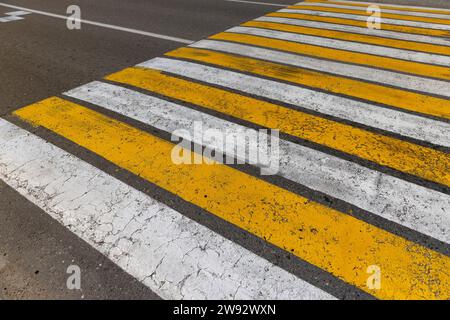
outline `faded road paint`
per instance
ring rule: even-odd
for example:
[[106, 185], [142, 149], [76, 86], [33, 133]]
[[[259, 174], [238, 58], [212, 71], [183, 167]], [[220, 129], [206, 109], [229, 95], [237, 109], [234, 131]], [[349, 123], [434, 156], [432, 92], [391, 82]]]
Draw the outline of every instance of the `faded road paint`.
[[[393, 39], [402, 40], [410, 42], [418, 42], [428, 44], [432, 44], [444, 46], [448, 46], [449, 44], [445, 38], [433, 37], [431, 36], [397, 32], [380, 29], [370, 29], [348, 25], [344, 25], [329, 23], [315, 21], [286, 18], [268, 16], [263, 16], [252, 21], [256, 22], [269, 22], [291, 26], [300, 26], [327, 31], [325, 30], [340, 31], [357, 35], [365, 35], [369, 37], [380, 37], [380, 41]], [[433, 53], [433, 50], [428, 51]], [[393, 44], [389, 42], [391, 46]], [[400, 44], [396, 46], [402, 45]]]
[[[450, 17], [446, 17], [445, 19], [441, 18], [432, 17], [431, 15], [427, 16], [408, 15], [404, 14], [390, 13], [385, 11], [382, 15], [384, 21], [385, 18], [409, 21], [413, 21], [426, 22], [432, 24], [441, 24], [450, 25]], [[365, 11], [345, 8], [327, 7], [322, 6], [308, 5], [305, 2], [301, 5], [288, 6], [288, 9], [292, 9], [309, 10], [323, 12], [342, 13], [355, 15], [368, 16], [373, 14]]]
[[[399, 71], [410, 74], [446, 80], [450, 80], [450, 69], [447, 63], [447, 67], [420, 63], [413, 61], [406, 61], [392, 58], [379, 56], [375, 56], [376, 52], [369, 54], [360, 53], [351, 51], [339, 50], [327, 48], [320, 46], [302, 43], [288, 42], [282, 40], [265, 37], [260, 37], [249, 34], [220, 33], [212, 36], [209, 39], [229, 41], [274, 49], [282, 49], [283, 51], [306, 55], [321, 58], [373, 67], [389, 70]], [[449, 61], [449, 57], [442, 57], [442, 61]], [[295, 35], [288, 37], [290, 38], [295, 37]]]
[[144, 283], [165, 299], [334, 299], [330, 295], [272, 264], [262, 258], [191, 220], [174, 210], [45, 141], [5, 121], [0, 118], [0, 178], [63, 225], [108, 257], [126, 271]]
[[424, 147], [347, 125], [325, 119], [302, 112], [237, 94], [220, 89], [195, 83], [165, 75], [155, 70], [139, 68], [127, 68], [117, 73], [107, 76], [106, 79], [128, 84], [155, 92], [173, 98], [218, 111], [265, 127], [276, 128], [283, 132], [351, 154], [407, 173], [450, 186], [450, 155], [433, 149]]
[[[337, 13], [321, 11], [310, 10], [288, 9], [282, 9], [277, 12], [283, 13], [304, 14], [308, 14], [316, 16], [325, 17], [341, 18], [366, 22], [368, 17], [357, 15], [351, 14]], [[412, 21], [400, 20], [396, 19], [382, 18], [383, 24], [385, 23], [393, 25], [411, 27], [420, 28], [434, 30], [443, 30], [447, 31], [450, 30], [450, 25], [446, 24], [429, 23]]]
[[[436, 14], [445, 14], [450, 15], [450, 10], [433, 8], [422, 6], [395, 5], [393, 5], [382, 3], [376, 3], [382, 10], [387, 9], [412, 12], [418, 12]], [[325, 2], [328, 4], [337, 4], [341, 5], [344, 4], [348, 6], [363, 7], [367, 8], [368, 5], [373, 4], [369, 2], [355, 1], [344, 1], [346, 0], [338, 1], [310, 0], [307, 2]]]
[[[174, 145], [128, 125], [78, 105], [56, 98], [51, 98], [19, 110], [14, 113], [25, 120], [53, 131], [192, 203], [280, 247], [350, 283], [380, 298], [415, 299], [448, 299], [450, 290], [450, 275], [446, 272], [450, 267], [450, 258], [382, 230], [350, 216], [316, 203], [290, 192], [224, 165], [209, 165], [177, 166], [170, 160], [171, 152]], [[382, 290], [372, 290], [366, 287], [367, 267], [376, 264], [382, 269], [385, 276]]]
[[[367, 28], [366, 18], [362, 19], [365, 21], [360, 21], [349, 19], [331, 17], [323, 16], [315, 16], [306, 14], [292, 13], [281, 12], [277, 12], [266, 15], [269, 17], [277, 17], [298, 19], [315, 21], [332, 23], [344, 25], [354, 26], [363, 28]], [[440, 37], [448, 37], [449, 32], [445, 30], [434, 29], [430, 29], [414, 27], [398, 25], [395, 25], [384, 22], [382, 25], [383, 30], [393, 31], [405, 33], [409, 33], [421, 35]]]
[[137, 66], [150, 68], [223, 87], [236, 90], [249, 94], [273, 100], [330, 115], [362, 124], [368, 127], [377, 128], [396, 133], [400, 135], [442, 146], [450, 147], [450, 124], [387, 108], [383, 108], [359, 101], [316, 91], [284, 83], [257, 77], [191, 62], [162, 58], [154, 58]]
[[[290, 180], [340, 199], [394, 222], [450, 244], [450, 196], [414, 184], [364, 167], [353, 163], [282, 139], [279, 144], [280, 154], [280, 166], [279, 175]], [[98, 82], [93, 82], [65, 93], [67, 96], [97, 105], [152, 126], [169, 134], [179, 129], [185, 129], [191, 135], [179, 135], [183, 138], [204, 146], [213, 146], [224, 154], [234, 157], [234, 154], [229, 154], [222, 144], [218, 141], [206, 143], [194, 134], [194, 124], [200, 120], [204, 129], [220, 130], [236, 137], [243, 134], [248, 130], [256, 131], [240, 125], [170, 102], [115, 85]], [[250, 150], [249, 154], [256, 154], [257, 146], [247, 142], [245, 146]], [[239, 158], [244, 161], [249, 159]]]
[[[450, 299], [449, 229], [450, 138], [447, 41], [435, 35], [448, 35], [448, 25], [416, 21], [393, 19], [380, 30], [368, 30], [361, 15], [345, 13], [346, 19], [323, 16], [337, 13], [302, 10], [310, 14], [275, 13], [231, 29], [185, 48], [169, 52], [165, 58], [157, 58], [64, 93], [65, 99], [54, 97], [18, 110], [10, 120], [97, 166], [96, 168], [4, 120], [0, 120], [0, 178], [163, 298], [182, 299], [280, 299], [291, 298], [310, 299], [347, 298]], [[232, 167], [224, 165], [175, 165], [171, 157], [175, 145], [167, 140], [172, 132], [206, 147], [211, 143], [191, 134], [195, 121], [202, 121], [202, 126], [237, 135], [250, 128], [276, 128], [284, 132], [280, 141], [280, 169], [276, 176], [258, 178], [258, 165]], [[371, 265], [382, 269], [382, 290], [367, 289], [368, 269]], [[259, 146], [244, 141], [250, 151]], [[31, 129], [29, 123], [46, 128]], [[433, 18], [422, 13], [414, 17]], [[225, 150], [215, 141], [216, 150]], [[142, 191], [137, 191], [117, 178]]]
[[[399, 108], [444, 118], [450, 119], [450, 101], [448, 100], [402, 90], [335, 76], [304, 69], [297, 67], [293, 67], [249, 58], [202, 49], [191, 47], [193, 48], [181, 48], [165, 54], [170, 57], [181, 58], [208, 63], [237, 70], [251, 73], [310, 87], [325, 90], [334, 93], [342, 94]], [[200, 42], [199, 46], [203, 46], [204, 42]]]
[[[443, 10], [440, 11], [436, 10], [417, 10], [421, 7], [416, 7], [416, 9], [411, 10], [406, 8], [396, 7], [390, 7], [396, 9], [389, 9], [388, 6], [384, 5], [381, 3], [376, 3], [382, 13], [391, 13], [404, 15], [407, 17], [411, 16], [414, 17], [430, 17], [435, 18], [450, 19], [450, 12]], [[348, 3], [348, 5], [344, 5], [345, 3], [336, 4], [336, 2], [328, 1], [321, 2], [317, 1], [313, 1], [309, 1], [301, 2], [296, 4], [293, 7], [301, 8], [305, 6], [309, 6], [313, 5], [315, 7], [333, 8], [350, 9], [359, 11], [366, 12], [368, 6], [359, 4]], [[407, 9], [407, 12], [403, 11]]]
[[[290, 36], [290, 40], [298, 42], [303, 42], [340, 49], [387, 56], [399, 59], [415, 61], [430, 64], [440, 64], [448, 67], [450, 61], [450, 57], [436, 56], [439, 55], [450, 56], [450, 47], [446, 46], [423, 43], [401, 40], [396, 40], [368, 35], [359, 35], [348, 32], [319, 29], [271, 22], [255, 21], [250, 21], [242, 24], [243, 27], [255, 27], [268, 32], [268, 30], [283, 31], [286, 33], [266, 33], [269, 34], [277, 34], [284, 37]], [[295, 36], [286, 32], [297, 34], [300, 36]], [[385, 47], [396, 48], [392, 50]]]

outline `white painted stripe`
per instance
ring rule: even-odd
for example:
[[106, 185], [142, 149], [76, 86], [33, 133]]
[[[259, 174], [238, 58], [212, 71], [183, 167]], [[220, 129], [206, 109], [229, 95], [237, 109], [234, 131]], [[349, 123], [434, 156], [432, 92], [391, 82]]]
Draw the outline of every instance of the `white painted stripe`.
[[[166, 40], [187, 44], [193, 43], [194, 41], [171, 36], [154, 33], [140, 30], [123, 27], [104, 23], [81, 19], [76, 20], [81, 23], [109, 29], [136, 34]], [[22, 10], [45, 16], [66, 20], [70, 18], [70, 17], [33, 9], [22, 7], [0, 2], [0, 6]]]
[[[354, 42], [307, 35], [251, 27], [235, 27], [226, 31], [237, 33], [248, 34], [302, 43], [337, 49], [376, 55], [412, 61], [446, 66], [450, 66], [450, 56], [446, 56], [435, 54], [411, 51], [407, 50], [385, 47], [377, 45], [365, 44]], [[450, 91], [448, 86], [446, 91]]]
[[240, 73], [189, 62], [162, 58], [155, 58], [139, 65], [139, 66], [151, 68], [236, 90], [311, 110], [348, 120], [368, 126], [381, 129], [419, 140], [443, 146], [450, 147], [450, 124], [390, 109], [380, 107], [370, 104], [295, 86], [275, 81], [260, 78]]
[[[387, 9], [380, 8], [380, 13], [390, 13], [415, 17], [424, 17], [431, 18], [446, 19], [450, 19], [450, 14], [444, 14], [430, 13], [422, 12], [406, 11]], [[362, 7], [346, 5], [341, 5], [329, 3], [319, 3], [303, 2], [295, 5], [298, 6], [313, 6], [331, 8], [348, 9], [361, 11], [366, 13], [367, 7]], [[379, 3], [374, 5], [380, 6], [384, 3]]]
[[15, 12], [11, 12], [5, 13], [6, 17], [2, 17], [0, 18], [0, 22], [8, 22], [21, 20], [25, 19], [21, 16], [31, 14], [31, 12], [21, 11], [13, 11]]
[[30, 201], [36, 205], [114, 262], [127, 272], [138, 279], [163, 298], [172, 299], [334, 299], [330, 295], [298, 278], [234, 243], [191, 220], [167, 206], [157, 201], [47, 142], [1, 119], [0, 120], [0, 178]]
[[274, 3], [262, 2], [254, 1], [236, 0], [225, 0], [223, 1], [239, 3], [251, 4], [258, 5], [269, 6], [286, 7], [289, 5], [285, 4], [280, 4]]
[[[277, 12], [290, 13], [296, 13], [312, 15], [319, 16], [341, 18], [362, 21], [367, 21], [368, 16], [363, 16], [357, 15], [328, 12], [310, 10], [288, 9], [282, 9]], [[450, 25], [421, 22], [401, 20], [385, 18], [381, 15], [381, 23], [405, 26], [433, 29], [444, 30], [450, 30]]]
[[[340, 3], [347, 4], [353, 4], [351, 3], [359, 4], [378, 5], [386, 5], [393, 6], [401, 8], [421, 9], [428, 9], [433, 10], [446, 11], [450, 13], [450, 9], [446, 9], [433, 7], [417, 6], [405, 5], [394, 4], [382, 3], [364, 2], [360, 1], [353, 1], [339, 0]], [[303, 2], [300, 2], [295, 5], [298, 5], [302, 3]]]
[[[280, 143], [280, 175], [298, 183], [346, 201], [395, 222], [445, 242], [450, 242], [450, 216], [448, 210], [450, 206], [450, 196], [425, 188], [355, 164], [345, 160], [283, 140]], [[242, 136], [248, 128], [215, 117], [189, 108], [114, 85], [94, 82], [68, 92], [67, 95], [105, 108], [153, 126], [161, 130], [171, 133], [178, 129], [184, 129], [190, 132], [182, 137], [188, 140], [192, 137], [194, 142], [202, 144], [201, 139], [195, 139], [194, 130], [194, 122], [201, 121], [204, 130], [215, 129], [228, 134], [227, 139]], [[225, 153], [224, 147], [215, 141], [208, 145]], [[253, 152], [257, 152], [258, 145], [251, 145], [247, 143], [247, 147]]]
[[9, 17], [4, 17], [0, 18], [0, 22], [5, 23], [13, 21], [23, 20], [24, 18], [16, 16], [7, 16]]
[[16, 11], [12, 12], [4, 13], [7, 15], [14, 16], [18, 16], [27, 15], [31, 14], [31, 12], [25, 11]]
[[301, 26], [323, 29], [340, 31], [380, 37], [410, 41], [427, 43], [448, 46], [450, 46], [450, 39], [429, 36], [404, 33], [392, 31], [364, 28], [353, 26], [344, 25], [321, 22], [296, 19], [273, 17], [263, 16], [254, 20], [256, 21], [273, 22], [278, 23]]
[[426, 93], [430, 93], [450, 97], [449, 82], [425, 78], [367, 67], [331, 61], [326, 61], [319, 59], [267, 49], [234, 43], [228, 42], [208, 40], [202, 40], [191, 45], [191, 47], [220, 51], [280, 63], [330, 73], [341, 76], [351, 77], [399, 87], [404, 89], [417, 90]]

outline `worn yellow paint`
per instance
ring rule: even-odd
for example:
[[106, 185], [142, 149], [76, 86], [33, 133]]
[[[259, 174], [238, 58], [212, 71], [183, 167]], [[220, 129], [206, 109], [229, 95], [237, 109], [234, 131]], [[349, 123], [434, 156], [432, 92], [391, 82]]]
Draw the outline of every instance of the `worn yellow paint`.
[[290, 52], [338, 61], [342, 62], [351, 63], [373, 67], [373, 66], [397, 72], [398, 71], [417, 75], [437, 78], [439, 79], [450, 80], [450, 68], [448, 67], [431, 65], [412, 61], [408, 61], [392, 58], [368, 54], [335, 49], [303, 43], [299, 43], [251, 35], [224, 32], [211, 36], [210, 39], [218, 40], [222, 40], [264, 47]]
[[[447, 11], [437, 9], [433, 9], [414, 7], [416, 8], [410, 7], [408, 8], [389, 5], [388, 4], [376, 3], [376, 5], [382, 9], [388, 9], [401, 11], [420, 12], [427, 13], [440, 14], [444, 14], [449, 15], [449, 20], [450, 18], [450, 13]], [[319, 2], [333, 4], [349, 6], [362, 7], [368, 8], [369, 4], [356, 3], [348, 2], [333, 1], [321, 0], [309, 0], [304, 2]]]
[[365, 82], [322, 73], [296, 67], [283, 65], [230, 54], [215, 52], [210, 50], [194, 48], [181, 48], [165, 54], [168, 56], [193, 60], [260, 75], [319, 89], [375, 102], [399, 108], [444, 118], [450, 119], [450, 100], [402, 90]]
[[[435, 18], [429, 17], [413, 16], [405, 14], [406, 15], [400, 14], [396, 14], [392, 13], [382, 12], [382, 17], [385, 18], [401, 20], [413, 21], [438, 24], [450, 25], [450, 20], [448, 19]], [[365, 11], [350, 9], [329, 7], [313, 6], [315, 5], [305, 6], [306, 5], [298, 6], [289, 6], [288, 9], [294, 9], [311, 10], [325, 12], [330, 12], [347, 14], [367, 16], [371, 16], [373, 14]]]
[[[54, 97], [16, 111], [15, 115], [28, 122], [47, 128], [125, 169], [235, 225], [248, 231], [283, 249], [380, 298], [411, 299], [450, 299], [450, 258], [444, 255], [419, 245], [347, 215], [309, 200], [293, 193], [225, 165], [175, 165], [171, 160], [173, 144], [123, 123], [76, 104]], [[366, 284], [369, 275], [365, 272], [371, 264], [381, 267], [381, 290], [370, 290]]]
[[[330, 30], [299, 26], [285, 24], [272, 22], [250, 21], [242, 24], [242, 26], [247, 27], [254, 27], [274, 30], [279, 31], [295, 33], [341, 40], [358, 42], [383, 46], [401, 49], [418, 51], [435, 54], [446, 55], [450, 55], [450, 46], [446, 46], [402, 40], [385, 38], [369, 35], [359, 34], [347, 32]], [[450, 77], [448, 69], [446, 76]]]
[[188, 81], [163, 74], [160, 71], [135, 67], [126, 69], [117, 73], [107, 76], [106, 79], [139, 87], [163, 95], [227, 114], [266, 127], [278, 129], [291, 135], [317, 143], [411, 174], [446, 185], [450, 185], [450, 155], [428, 148], [400, 140], [322, 118], [281, 106], [209, 86]]
[[[303, 14], [276, 12], [274, 13], [267, 14], [267, 16], [274, 17], [279, 17], [297, 19], [314, 21], [331, 23], [354, 26], [358, 27], [367, 28], [367, 22], [341, 18], [330, 17], [316, 16]], [[393, 31], [407, 33], [417, 34], [431, 36], [446, 37], [450, 37], [450, 31], [446, 30], [430, 29], [426, 28], [422, 28], [407, 26], [394, 25], [385, 23], [381, 23], [381, 30]]]

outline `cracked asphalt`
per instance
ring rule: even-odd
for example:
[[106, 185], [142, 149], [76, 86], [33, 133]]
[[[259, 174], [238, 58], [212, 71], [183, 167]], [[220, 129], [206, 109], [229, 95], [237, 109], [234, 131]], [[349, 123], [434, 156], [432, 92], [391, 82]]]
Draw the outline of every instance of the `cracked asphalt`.
[[[328, 294], [341, 299], [370, 299], [375, 298], [361, 289], [327, 273], [313, 264], [302, 260], [298, 261], [292, 252], [287, 252], [243, 229], [234, 227], [230, 222], [212, 215], [207, 211], [161, 188], [154, 188], [154, 184], [115, 163], [84, 149], [74, 142], [51, 133], [51, 128], [35, 127], [10, 114], [15, 110], [80, 86], [122, 69], [162, 55], [183, 46], [181, 43], [97, 26], [83, 24], [81, 30], [68, 30], [64, 20], [32, 13], [22, 20], [0, 23], [0, 84], [0, 116], [14, 124], [33, 133], [114, 177], [121, 183], [163, 202], [168, 216], [173, 214], [167, 207], [180, 211], [184, 217], [173, 215], [172, 219], [178, 223], [180, 237], [174, 240], [174, 247], [188, 250], [185, 255], [206, 250], [210, 242], [223, 251], [213, 253], [225, 261], [233, 261], [233, 266], [240, 265], [241, 270], [252, 270], [252, 259], [262, 258], [260, 273], [277, 274], [272, 280], [268, 279], [266, 286], [286, 285], [290, 295], [311, 289], [285, 274], [301, 275], [302, 279], [327, 292], [324, 296], [312, 290], [308, 296], [315, 298], [328, 298]], [[96, 248], [87, 239], [98, 239], [95, 230], [84, 230], [85, 225], [73, 226], [72, 233], [54, 217], [29, 201], [0, 179], [0, 299], [162, 299], [145, 284], [152, 280], [152, 274], [144, 274], [139, 280], [125, 271], [127, 251], [132, 234], [129, 238], [111, 237], [110, 242], [94, 241]], [[75, 4], [81, 8], [82, 19], [190, 40], [194, 42], [279, 9], [263, 2], [290, 5], [298, 2], [290, 0], [259, 0], [260, 4], [255, 4], [217, 0], [104, 0], [100, 1], [78, 0], [3, 0], [0, 4], [0, 15], [16, 10], [1, 5], [5, 4], [64, 15], [68, 6]], [[345, 200], [331, 199], [319, 191], [299, 185], [283, 177], [266, 177], [266, 181], [340, 211], [350, 214], [426, 247], [448, 257], [448, 246], [440, 240], [425, 236], [406, 227], [390, 224], [363, 209], [356, 209]], [[204, 241], [182, 238], [186, 217], [223, 236], [223, 240], [217, 240], [212, 236]], [[123, 226], [123, 231], [135, 220], [139, 223], [155, 217], [142, 217], [142, 213], [153, 203], [137, 203], [136, 215], [127, 217], [125, 224], [118, 216], [110, 219], [99, 230], [109, 224]], [[374, 0], [371, 2], [410, 5], [426, 5], [432, 7], [450, 9], [450, 2], [443, 0]], [[81, 290], [71, 290], [67, 288], [68, 268], [74, 264], [81, 269]], [[156, 130], [138, 121], [117, 114], [115, 117], [142, 130], [154, 130], [157, 137], [170, 141], [170, 136], [161, 130]], [[408, 177], [407, 180], [440, 192], [448, 192], [448, 188], [438, 183]], [[192, 270], [180, 278], [179, 292], [192, 275]], [[160, 220], [145, 232], [156, 232], [167, 222]], [[365, 166], [389, 174], [393, 171], [360, 161]], [[248, 166], [239, 169], [250, 175], [256, 175], [256, 169]], [[162, 263], [171, 264], [162, 257], [153, 263], [155, 272]], [[142, 241], [158, 255], [157, 249], [142, 236]], [[80, 193], [81, 198], [72, 200], [81, 207], [84, 193]], [[107, 197], [107, 191], [97, 190], [99, 197]], [[93, 110], [111, 113], [89, 103]], [[282, 138], [295, 142], [301, 141], [282, 134]], [[241, 247], [228, 247], [228, 239]], [[231, 298], [239, 298], [240, 285]], [[122, 196], [136, 192], [124, 189]], [[286, 298], [281, 292], [276, 292], [275, 297]], [[123, 251], [114, 252], [114, 246], [121, 247]], [[321, 147], [302, 142], [321, 151]], [[108, 256], [117, 256], [115, 264]], [[238, 256], [227, 256], [231, 250]], [[333, 155], [343, 156], [338, 152], [328, 152]], [[137, 228], [137, 237], [144, 231]], [[208, 111], [212, 115], [218, 115], [217, 111]], [[114, 196], [109, 204], [114, 207]], [[45, 152], [35, 154], [44, 157]], [[65, 184], [59, 186], [64, 191]], [[83, 234], [83, 239], [75, 234]]]

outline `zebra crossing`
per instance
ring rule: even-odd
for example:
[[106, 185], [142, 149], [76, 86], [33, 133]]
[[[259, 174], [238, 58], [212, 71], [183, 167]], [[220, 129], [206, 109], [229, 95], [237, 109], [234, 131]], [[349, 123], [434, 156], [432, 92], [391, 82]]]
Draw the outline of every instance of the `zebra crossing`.
[[[295, 274], [203, 224], [201, 212], [250, 234], [359, 291], [381, 299], [449, 299], [450, 287], [450, 155], [450, 10], [378, 4], [381, 11], [381, 29], [367, 29], [367, 2], [317, 0], [299, 3], [247, 22], [205, 39], [55, 96], [19, 109], [0, 120], [0, 179], [165, 299], [336, 299], [331, 289], [306, 275]], [[279, 176], [287, 185], [274, 182], [239, 166], [216, 164], [177, 165], [170, 159], [175, 143], [166, 138], [176, 130], [193, 133], [198, 120], [206, 127], [239, 136], [243, 131], [270, 128], [280, 130]], [[166, 192], [198, 210], [200, 217], [193, 219], [185, 215], [182, 210], [133, 187], [34, 133], [30, 124], [68, 141], [143, 180], [152, 188]], [[231, 157], [218, 141], [206, 142], [192, 133], [183, 137], [200, 146], [214, 148]], [[371, 287], [368, 279], [373, 265], [381, 271], [380, 287]]]

